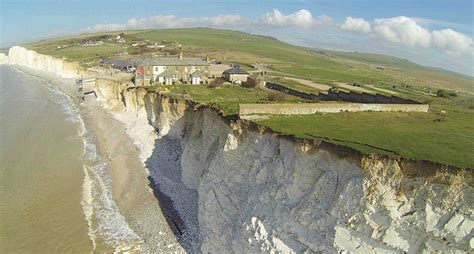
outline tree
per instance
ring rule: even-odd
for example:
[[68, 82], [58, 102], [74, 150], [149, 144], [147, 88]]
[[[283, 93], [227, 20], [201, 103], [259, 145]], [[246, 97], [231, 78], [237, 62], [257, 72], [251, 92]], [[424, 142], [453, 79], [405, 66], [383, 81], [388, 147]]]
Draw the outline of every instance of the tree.
[[436, 94], [438, 96], [436, 97], [449, 98], [449, 96], [448, 92], [444, 91], [446, 90], [440, 89], [439, 89]]
[[209, 83], [208, 88], [216, 88], [224, 84], [225, 82], [224, 78], [220, 77], [214, 79]]

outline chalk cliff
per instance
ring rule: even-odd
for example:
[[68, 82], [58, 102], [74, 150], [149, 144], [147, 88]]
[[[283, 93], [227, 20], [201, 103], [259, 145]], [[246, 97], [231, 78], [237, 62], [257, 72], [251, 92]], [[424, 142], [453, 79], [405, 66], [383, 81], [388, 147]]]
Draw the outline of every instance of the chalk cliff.
[[[412, 253], [440, 251], [450, 253], [466, 253], [474, 249], [474, 199], [472, 170], [444, 169], [439, 165], [379, 156], [365, 156], [351, 150], [319, 142], [283, 137], [267, 129], [244, 120], [234, 122], [222, 116], [214, 109], [188, 101], [174, 99], [139, 88], [132, 88], [109, 81], [98, 81], [95, 90], [104, 106], [114, 112], [115, 117], [125, 124], [127, 132], [141, 150], [142, 157], [157, 187], [165, 195], [171, 199], [180, 219], [177, 223], [185, 249], [192, 251], [218, 253], [236, 252], [241, 253], [267, 252], [300, 253], [327, 252], [372, 253]], [[23, 55], [36, 55], [28, 51], [16, 49], [14, 62], [34, 68], [46, 68], [39, 63], [43, 58], [50, 66], [47, 70], [71, 73], [49, 58], [38, 56], [31, 58]]]
[[0, 64], [8, 64], [8, 56], [3, 53], [0, 53]]
[[15, 46], [10, 48], [8, 54], [8, 64], [14, 64], [21, 65], [38, 70], [51, 72], [55, 73], [60, 76], [66, 78], [75, 78], [83, 74], [84, 71], [78, 64], [70, 62], [47, 55], [39, 54], [33, 50], [29, 50], [19, 46]]
[[[116, 108], [119, 101], [124, 103], [119, 108], [125, 112], [115, 113], [127, 126], [129, 133], [144, 149], [147, 154], [145, 161], [151, 175], [162, 191], [174, 201], [174, 205], [184, 222], [182, 226], [189, 245], [203, 252], [231, 252], [244, 253], [280, 251], [286, 253], [347, 251], [352, 252], [369, 252], [410, 253], [439, 251], [455, 253], [468, 251], [472, 248], [474, 223], [473, 206], [472, 171], [452, 170], [443, 170], [438, 166], [379, 156], [364, 156], [355, 152], [339, 151], [337, 147], [316, 142], [284, 138], [262, 127], [255, 126], [246, 121], [232, 122], [219, 115], [217, 111], [188, 101], [171, 99], [142, 89], [130, 88], [119, 93], [109, 93], [105, 101], [113, 102], [109, 105]], [[152, 126], [158, 133], [157, 138], [148, 139], [141, 135], [143, 125]]]

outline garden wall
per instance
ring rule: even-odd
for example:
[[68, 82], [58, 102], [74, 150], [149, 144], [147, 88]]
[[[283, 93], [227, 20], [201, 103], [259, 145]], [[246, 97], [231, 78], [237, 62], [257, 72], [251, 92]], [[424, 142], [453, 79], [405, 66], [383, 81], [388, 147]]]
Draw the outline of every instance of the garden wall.
[[322, 102], [318, 103], [283, 104], [239, 104], [239, 115], [241, 116], [245, 115], [264, 114], [287, 115], [299, 115], [321, 113], [357, 112], [367, 111], [384, 112], [428, 112], [429, 105], [421, 104], [375, 104], [353, 103], [341, 103]]

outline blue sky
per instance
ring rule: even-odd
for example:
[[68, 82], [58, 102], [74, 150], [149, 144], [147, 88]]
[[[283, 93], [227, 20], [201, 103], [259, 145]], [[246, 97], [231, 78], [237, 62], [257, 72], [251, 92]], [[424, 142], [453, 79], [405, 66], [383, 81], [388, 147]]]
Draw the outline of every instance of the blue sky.
[[282, 40], [306, 46], [351, 51], [364, 51], [388, 54], [405, 58], [421, 64], [439, 67], [473, 75], [473, 6], [472, 1], [458, 0], [445, 1], [435, 0], [404, 0], [398, 1], [374, 0], [334, 1], [325, 0], [315, 1], [249, 1], [245, 0], [223, 1], [148, 1], [144, 0], [120, 1], [99, 0], [93, 1], [70, 1], [48, 0], [44, 1], [22, 0], [0, 0], [0, 46], [5, 47], [24, 42], [55, 36], [91, 31], [96, 31], [125, 28], [138, 28], [200, 26], [222, 27], [275, 36]]

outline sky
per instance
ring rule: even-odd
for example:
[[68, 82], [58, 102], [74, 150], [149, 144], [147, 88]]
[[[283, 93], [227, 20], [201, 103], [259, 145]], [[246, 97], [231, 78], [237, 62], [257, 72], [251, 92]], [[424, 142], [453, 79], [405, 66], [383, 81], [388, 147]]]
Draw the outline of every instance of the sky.
[[244, 0], [222, 1], [196, 1], [186, 0], [164, 1], [134, 0], [96, 0], [92, 1], [64, 0], [0, 0], [0, 47], [7, 47], [40, 39], [87, 32], [127, 29], [185, 27], [210, 27], [234, 29], [252, 33], [269, 35], [290, 43], [316, 48], [350, 51], [381, 53], [404, 58], [420, 64], [442, 68], [474, 76], [473, 7], [473, 0], [351, 0], [339, 0], [253, 1]]

